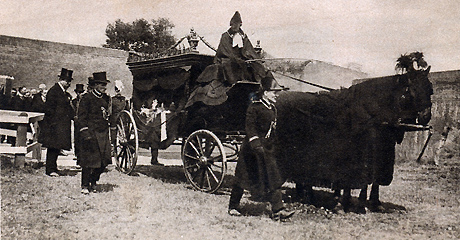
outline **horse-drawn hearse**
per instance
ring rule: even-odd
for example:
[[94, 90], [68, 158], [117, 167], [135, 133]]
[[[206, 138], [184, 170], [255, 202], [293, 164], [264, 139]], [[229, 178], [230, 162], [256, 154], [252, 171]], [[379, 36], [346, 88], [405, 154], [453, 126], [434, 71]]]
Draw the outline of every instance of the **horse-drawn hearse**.
[[[283, 91], [279, 94], [276, 106], [278, 113], [275, 135], [277, 163], [284, 178], [310, 186], [325, 186], [337, 189], [366, 189], [368, 184], [373, 184], [372, 198], [378, 204], [378, 185], [388, 185], [392, 181], [396, 144], [401, 142], [406, 131], [429, 130], [428, 123], [431, 117], [431, 104], [432, 86], [428, 78], [429, 67], [423, 66], [419, 69], [407, 68], [405, 73], [362, 82], [349, 88], [316, 93]], [[149, 147], [152, 142], [157, 142], [160, 149], [165, 149], [173, 144], [181, 144], [181, 156], [186, 177], [195, 189], [213, 193], [222, 185], [227, 169], [227, 162], [237, 160], [240, 145], [245, 136], [245, 116], [252, 94], [259, 89], [260, 82], [250, 79], [229, 84], [211, 80], [202, 80], [200, 76], [213, 62], [214, 56], [199, 53], [195, 50], [197, 41], [201, 38], [192, 32], [188, 37], [190, 49], [171, 48], [174, 54], [149, 58], [132, 53], [127, 64], [133, 75], [133, 97], [131, 108], [122, 112], [117, 119], [116, 164], [120, 171], [130, 173], [136, 165], [139, 147]]]
[[163, 55], [149, 56], [131, 53], [127, 64], [133, 76], [133, 94], [131, 108], [120, 113], [117, 120], [117, 134], [115, 148], [116, 155], [115, 160], [118, 170], [128, 174], [135, 168], [138, 156], [139, 147], [147, 148], [153, 144], [160, 149], [165, 149], [173, 144], [182, 144], [181, 156], [186, 177], [195, 189], [207, 192], [214, 192], [222, 185], [227, 169], [227, 161], [232, 161], [236, 159], [239, 147], [244, 136], [244, 129], [245, 113], [250, 101], [251, 94], [259, 89], [260, 82], [249, 80], [228, 84], [217, 81], [208, 81], [200, 82], [196, 80], [205, 68], [213, 64], [214, 56], [199, 53], [196, 49], [198, 36], [193, 30], [188, 37], [190, 48], [177, 49], [179, 42]]

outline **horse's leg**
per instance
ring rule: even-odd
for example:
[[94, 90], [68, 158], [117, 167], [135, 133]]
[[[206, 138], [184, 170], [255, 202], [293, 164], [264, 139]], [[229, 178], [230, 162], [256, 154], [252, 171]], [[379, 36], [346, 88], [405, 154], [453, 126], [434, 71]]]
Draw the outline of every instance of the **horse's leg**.
[[359, 198], [357, 198], [361, 201], [366, 201], [367, 199], [367, 191], [368, 189], [367, 185], [360, 190]]
[[372, 185], [371, 191], [369, 199], [371, 210], [375, 212], [381, 212], [385, 211], [379, 199], [379, 184], [374, 182]]
[[343, 191], [342, 203], [344, 212], [349, 212], [351, 203], [351, 189], [349, 188], [344, 188]]
[[311, 185], [303, 183], [297, 182], [296, 183], [296, 189], [297, 195], [301, 202], [305, 204], [315, 204], [315, 202], [314, 193]]
[[338, 201], [339, 201], [339, 200], [341, 196], [341, 189], [336, 188], [335, 190], [334, 188], [334, 195], [333, 195], [335, 200]]
[[361, 213], [364, 214], [366, 213], [366, 209], [367, 193], [368, 188], [367, 185], [361, 189], [360, 192], [358, 199], [357, 213]]
[[307, 185], [305, 189], [305, 197], [302, 203], [306, 203], [311, 205], [315, 205], [316, 203], [316, 201], [313, 189], [311, 185]]
[[333, 209], [333, 212], [338, 213], [344, 212], [343, 211], [343, 207], [341, 201], [341, 189], [339, 188], [333, 188], [334, 193], [333, 194], [335, 206]]
[[302, 200], [305, 196], [305, 183], [301, 182], [297, 182], [297, 181], [295, 182], [296, 186], [295, 187], [297, 196], [299, 200]]

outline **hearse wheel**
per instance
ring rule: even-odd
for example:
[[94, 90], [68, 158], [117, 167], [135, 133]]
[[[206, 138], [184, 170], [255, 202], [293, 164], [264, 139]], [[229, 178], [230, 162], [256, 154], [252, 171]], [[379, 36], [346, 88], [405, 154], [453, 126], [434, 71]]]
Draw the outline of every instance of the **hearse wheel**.
[[117, 120], [116, 127], [116, 140], [114, 148], [115, 150], [115, 156], [116, 168], [121, 172], [126, 174], [130, 174], [134, 169], [136, 165], [138, 156], [139, 145], [138, 140], [138, 134], [136, 124], [133, 117], [129, 111], [123, 110], [119, 115]]
[[204, 192], [213, 193], [218, 190], [223, 182], [227, 167], [227, 161], [224, 148], [219, 138], [215, 134], [208, 130], [197, 130], [188, 137], [183, 144], [181, 156], [183, 162], [184, 170], [187, 179], [196, 190], [199, 190]]

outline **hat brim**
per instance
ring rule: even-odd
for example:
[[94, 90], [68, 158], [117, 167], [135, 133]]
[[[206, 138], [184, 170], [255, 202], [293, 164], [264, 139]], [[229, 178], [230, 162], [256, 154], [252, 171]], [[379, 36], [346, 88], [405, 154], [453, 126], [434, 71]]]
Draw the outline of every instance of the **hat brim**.
[[268, 90], [266, 91], [285, 91], [290, 89], [288, 88], [272, 88]]
[[72, 81], [73, 79], [74, 78], [69, 78], [71, 79], [67, 78], [63, 79], [65, 78], [61, 78], [61, 75], [58, 75], [59, 79], [61, 80], [68, 81]]

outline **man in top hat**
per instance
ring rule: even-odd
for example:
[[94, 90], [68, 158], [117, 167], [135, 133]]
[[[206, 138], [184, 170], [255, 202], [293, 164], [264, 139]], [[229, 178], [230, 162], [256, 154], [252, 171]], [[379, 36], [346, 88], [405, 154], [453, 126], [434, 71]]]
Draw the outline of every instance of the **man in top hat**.
[[277, 165], [275, 156], [273, 152], [274, 148], [274, 137], [276, 126], [277, 112], [274, 104], [276, 101], [276, 95], [272, 88], [272, 79], [268, 78], [264, 78], [261, 83], [261, 87], [257, 94], [257, 98], [250, 105], [247, 110], [245, 123], [246, 137], [243, 142], [239, 156], [235, 172], [235, 179], [231, 194], [228, 213], [231, 215], [241, 215], [240, 201], [244, 192], [244, 188], [249, 189], [254, 197], [261, 199], [267, 199], [271, 203], [272, 213], [272, 219], [279, 221], [283, 221], [291, 217], [295, 211], [287, 211], [284, 207], [282, 200], [282, 196], [281, 187], [284, 182]]
[[76, 88], [74, 90], [75, 94], [76, 92], [76, 97], [71, 101], [74, 112], [75, 113], [74, 118], [74, 148], [75, 156], [77, 160], [77, 165], [79, 165], [78, 157], [79, 157], [80, 144], [79, 131], [78, 132], [79, 127], [77, 122], [78, 114], [78, 109], [81, 99], [82, 94], [85, 92], [83, 84], [76, 84]]
[[48, 91], [45, 104], [45, 115], [41, 125], [42, 127], [39, 136], [39, 142], [43, 144], [43, 146], [47, 148], [46, 161], [46, 174], [55, 177], [59, 176], [59, 172], [57, 166], [57, 158], [62, 149], [69, 150], [71, 149], [71, 121], [75, 115], [71, 103], [71, 96], [67, 91], [71, 84], [73, 71], [68, 69], [62, 68], [59, 76], [58, 82]]
[[106, 72], [93, 73], [93, 78], [88, 79], [91, 90], [82, 96], [78, 109], [77, 123], [79, 130], [81, 144], [86, 147], [79, 150], [79, 163], [82, 168], [82, 172], [81, 185], [83, 194], [89, 194], [89, 192], [96, 192], [96, 184], [107, 165], [111, 163], [111, 149], [109, 135], [110, 127], [111, 105], [111, 99], [106, 93], [108, 80], [106, 76]]

